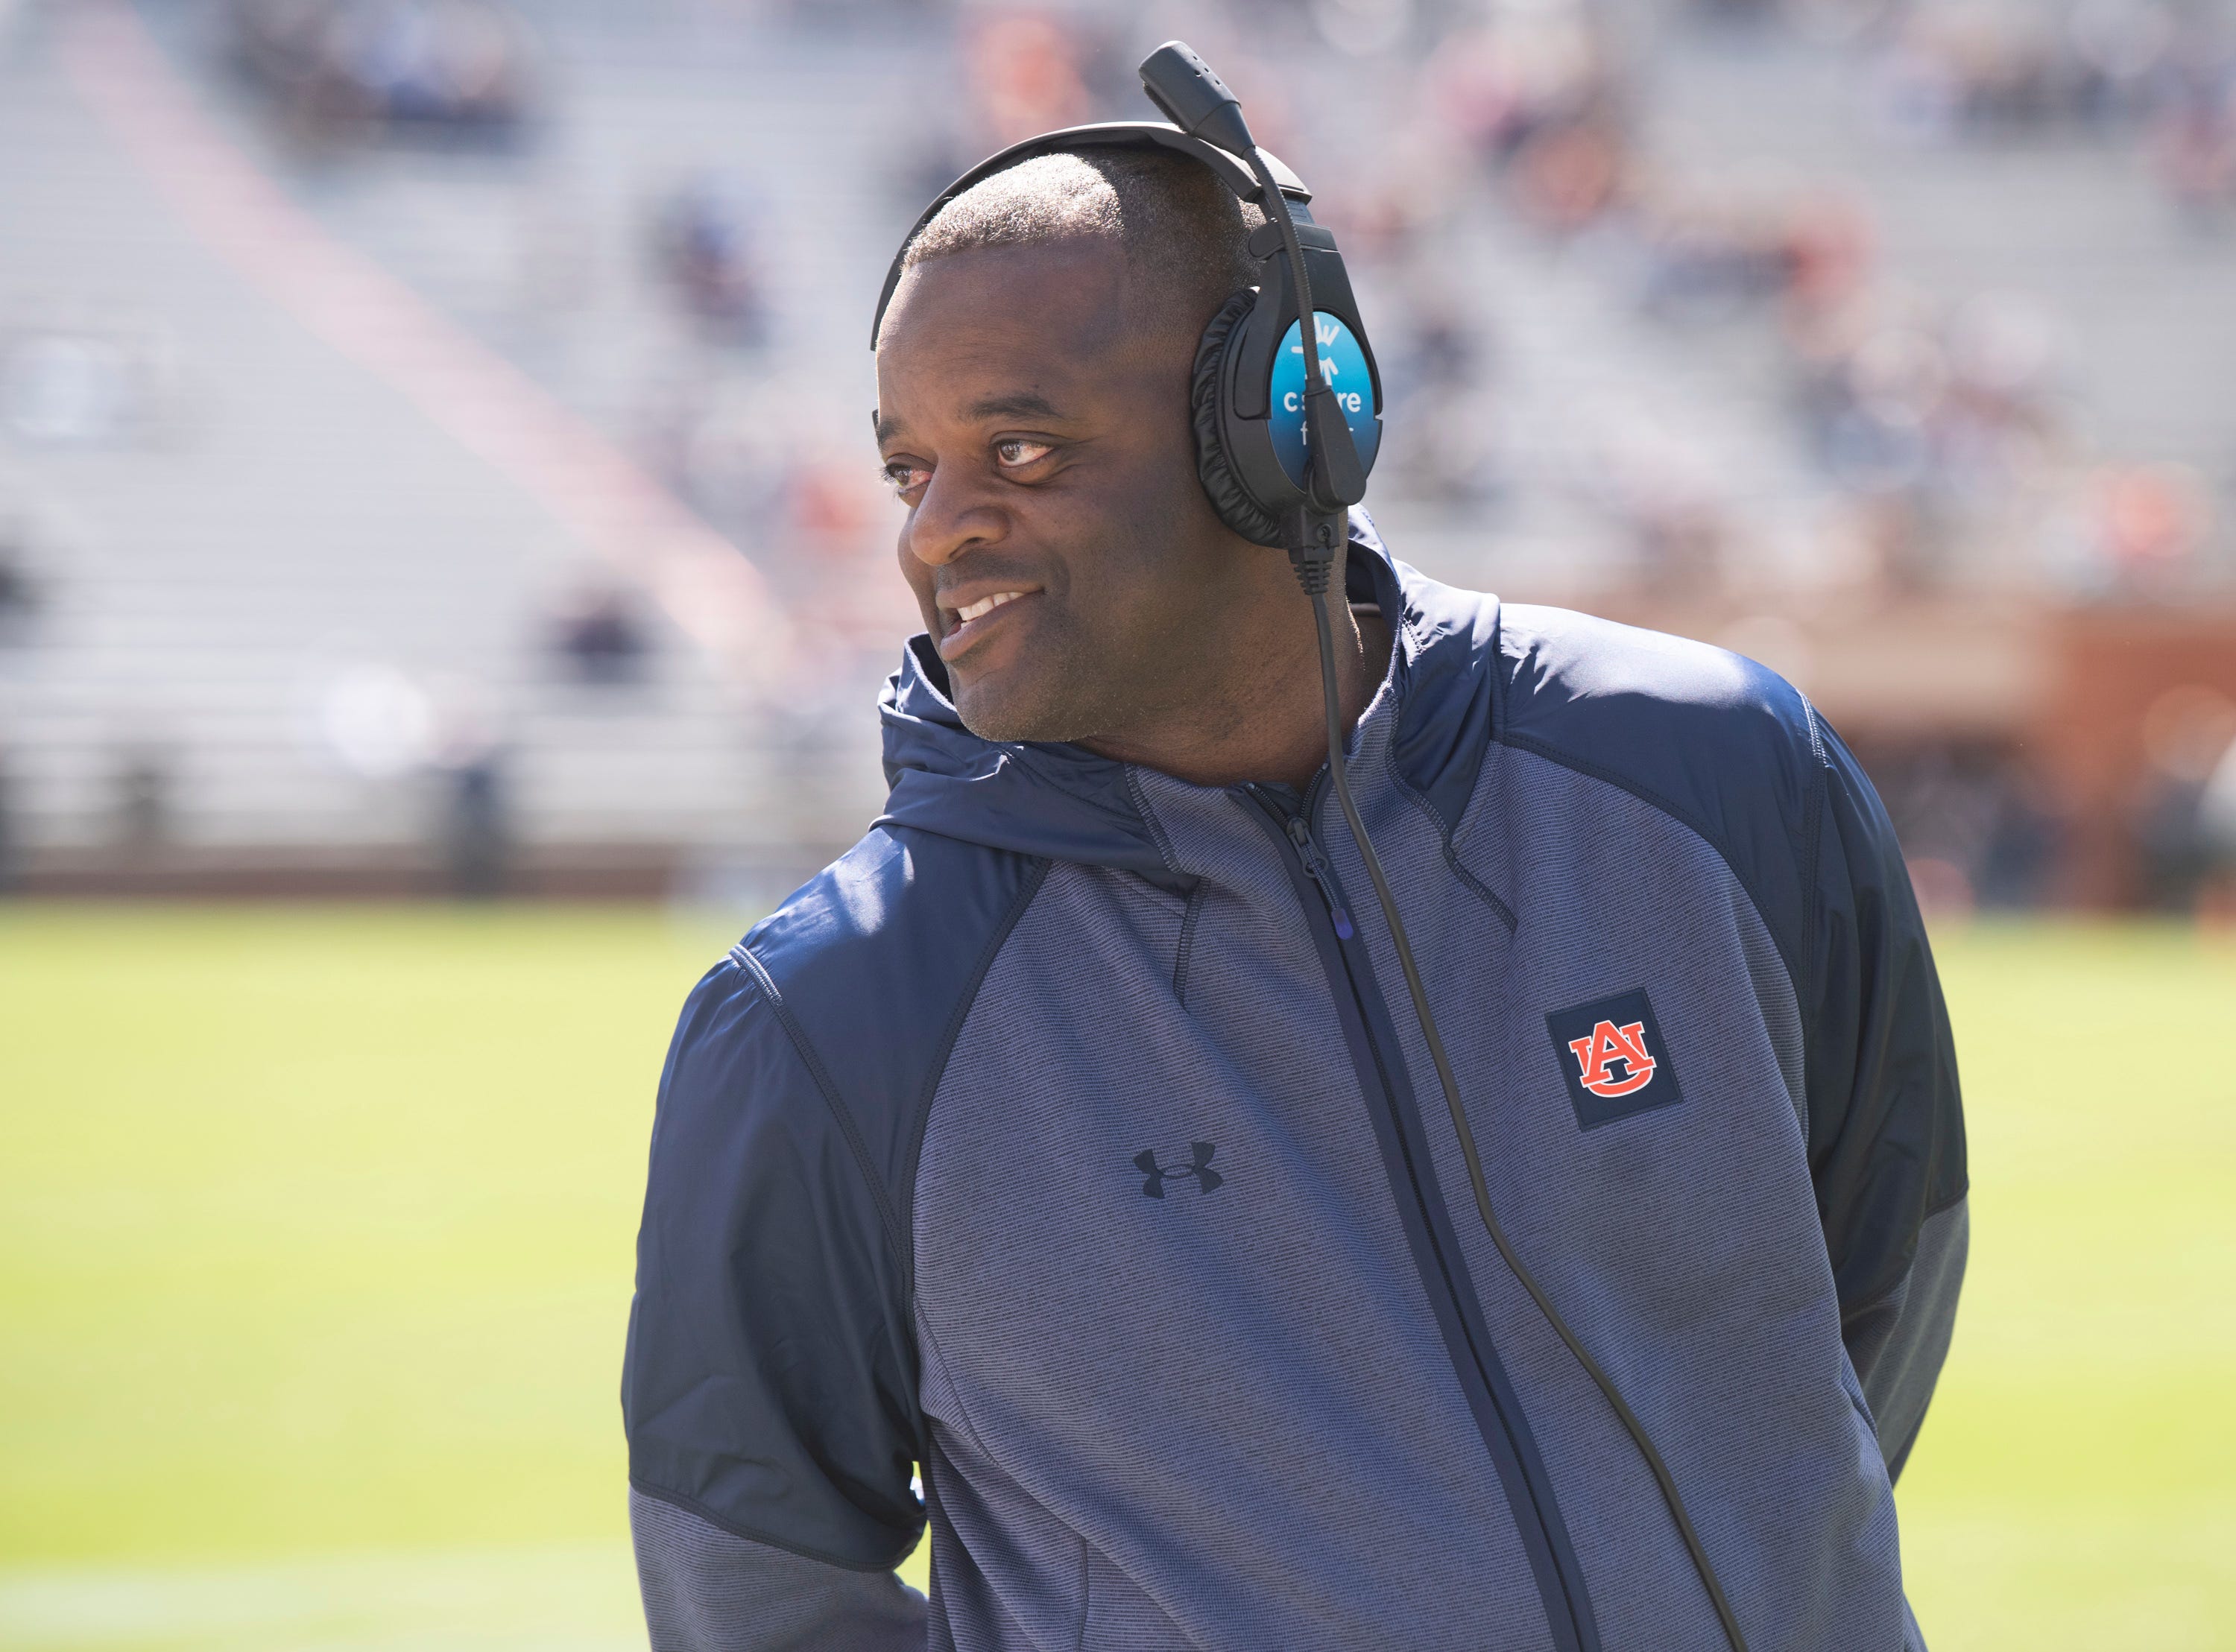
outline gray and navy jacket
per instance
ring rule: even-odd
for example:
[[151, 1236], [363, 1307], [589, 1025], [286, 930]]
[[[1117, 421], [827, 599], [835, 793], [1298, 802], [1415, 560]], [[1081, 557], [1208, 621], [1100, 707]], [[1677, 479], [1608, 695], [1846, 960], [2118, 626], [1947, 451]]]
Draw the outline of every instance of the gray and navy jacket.
[[[962, 726], [935, 652], [917, 638], [882, 700], [891, 801], [861, 842], [747, 934], [689, 997], [661, 1078], [623, 1386], [640, 1577], [658, 1652], [882, 1649], [1718, 1652], [1726, 1642], [1650, 1472], [1604, 1400], [1502, 1262], [1476, 1213], [1457, 1139], [1362, 862], [1325, 785], [1200, 787], [1064, 746], [989, 744]], [[1858, 765], [1800, 694], [1765, 669], [1710, 646], [1444, 587], [1391, 560], [1359, 518], [1348, 586], [1393, 632], [1390, 671], [1352, 736], [1354, 787], [1420, 960], [1501, 1220], [1517, 1252], [1660, 1446], [1753, 1650], [1913, 1648], [1891, 1493], [1947, 1349], [1965, 1251], [1965, 1153], [1954, 1056], [1933, 963], [1892, 831]], [[931, 1524], [930, 1599], [891, 1574]]]

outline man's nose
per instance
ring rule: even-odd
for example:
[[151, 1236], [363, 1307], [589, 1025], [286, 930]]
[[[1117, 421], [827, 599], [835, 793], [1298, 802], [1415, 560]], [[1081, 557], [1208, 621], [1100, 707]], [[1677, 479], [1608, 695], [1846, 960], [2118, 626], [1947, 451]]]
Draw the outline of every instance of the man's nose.
[[996, 543], [1006, 535], [1006, 517], [968, 477], [954, 475], [949, 469], [936, 469], [907, 524], [903, 541], [911, 555], [928, 567], [937, 567], [954, 560], [966, 551]]

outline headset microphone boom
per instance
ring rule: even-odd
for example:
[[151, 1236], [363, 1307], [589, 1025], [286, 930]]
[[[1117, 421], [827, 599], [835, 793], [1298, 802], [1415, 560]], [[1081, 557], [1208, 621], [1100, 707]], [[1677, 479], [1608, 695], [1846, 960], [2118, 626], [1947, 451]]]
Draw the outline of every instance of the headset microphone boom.
[[[1371, 882], [1455, 1129], [1479, 1216], [1502, 1260], [1610, 1406], [1651, 1471], [1733, 1651], [1747, 1652], [1743, 1634], [1670, 1472], [1640, 1420], [1515, 1252], [1492, 1206], [1472, 1130], [1401, 916], [1349, 786], [1327, 593], [1352, 505], [1361, 502], [1379, 442], [1380, 381], [1334, 238], [1311, 220], [1304, 183], [1254, 141], [1235, 95], [1186, 43], [1168, 41], [1139, 66], [1146, 94], [1172, 123], [1114, 122], [1058, 130], [1009, 148], [964, 174], [926, 208], [890, 266], [872, 325], [872, 351], [912, 240], [946, 203], [979, 181], [1033, 155], [1108, 145], [1153, 146], [1182, 152], [1207, 167], [1243, 200], [1260, 206], [1269, 221], [1249, 239], [1262, 281], [1233, 295], [1209, 323], [1199, 344], [1191, 390], [1200, 477], [1220, 518], [1246, 540], [1285, 549], [1312, 607], [1321, 672], [1331, 785]], [[1273, 387], [1286, 353], [1299, 354], [1304, 372], [1299, 390], [1276, 396]], [[1367, 381], [1367, 394], [1336, 390], [1344, 364], [1323, 355], [1323, 346]], [[1162, 1181], [1153, 1155], [1144, 1156], [1153, 1183]]]

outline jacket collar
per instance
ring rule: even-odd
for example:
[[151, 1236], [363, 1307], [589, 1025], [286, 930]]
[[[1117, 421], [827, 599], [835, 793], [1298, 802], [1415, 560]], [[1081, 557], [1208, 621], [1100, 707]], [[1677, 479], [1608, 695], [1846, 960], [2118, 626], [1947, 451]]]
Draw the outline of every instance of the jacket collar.
[[[1174, 875], [1138, 803], [1127, 765], [1070, 744], [984, 741], [965, 728], [949, 696], [946, 673], [928, 634], [911, 637], [879, 700], [889, 796], [878, 823], [907, 826], [1024, 855], [1114, 868], [1167, 882]], [[1458, 757], [1470, 790], [1489, 730], [1489, 670], [1496, 624], [1496, 601], [1444, 587], [1391, 559], [1364, 511], [1352, 511], [1345, 581], [1352, 602], [1375, 602], [1391, 627], [1393, 643], [1387, 693], [1398, 724], [1393, 749], [1401, 770], [1450, 820], [1458, 811], [1437, 794], [1453, 790], [1448, 777]]]

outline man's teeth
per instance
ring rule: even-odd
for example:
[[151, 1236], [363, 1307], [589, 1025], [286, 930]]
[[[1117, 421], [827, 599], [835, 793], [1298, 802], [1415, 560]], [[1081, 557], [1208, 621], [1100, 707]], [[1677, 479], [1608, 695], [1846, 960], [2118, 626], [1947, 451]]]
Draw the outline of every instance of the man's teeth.
[[958, 622], [968, 623], [1023, 595], [1023, 592], [1011, 591], [998, 593], [957, 610]]

